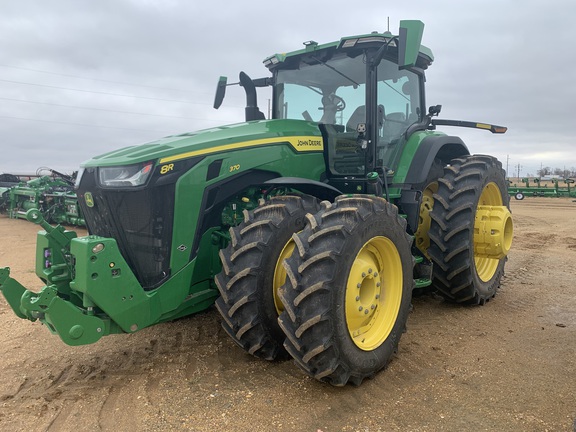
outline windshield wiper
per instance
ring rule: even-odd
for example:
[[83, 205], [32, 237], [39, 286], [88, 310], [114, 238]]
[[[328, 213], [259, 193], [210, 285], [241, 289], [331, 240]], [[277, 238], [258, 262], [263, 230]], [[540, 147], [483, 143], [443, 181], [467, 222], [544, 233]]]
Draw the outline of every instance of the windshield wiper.
[[324, 65], [340, 75], [348, 80], [353, 84], [355, 90], [360, 84], [355, 81], [351, 78], [338, 70], [332, 66], [328, 64], [322, 60], [314, 56], [310, 57]]

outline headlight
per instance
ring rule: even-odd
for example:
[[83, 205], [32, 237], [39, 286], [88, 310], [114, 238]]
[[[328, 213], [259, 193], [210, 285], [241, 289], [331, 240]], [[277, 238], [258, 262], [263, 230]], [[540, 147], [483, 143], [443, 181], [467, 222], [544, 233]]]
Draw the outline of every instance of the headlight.
[[102, 167], [98, 168], [98, 177], [100, 185], [104, 187], [133, 187], [145, 184], [152, 171], [153, 163], [151, 162], [146, 162], [142, 163], [115, 167]]

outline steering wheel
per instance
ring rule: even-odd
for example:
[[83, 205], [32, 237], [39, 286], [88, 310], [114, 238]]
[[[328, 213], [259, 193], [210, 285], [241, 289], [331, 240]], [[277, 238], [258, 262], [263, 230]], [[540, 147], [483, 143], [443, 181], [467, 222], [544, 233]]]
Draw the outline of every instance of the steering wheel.
[[340, 97], [334, 94], [331, 95], [332, 103], [335, 105], [337, 113], [338, 112], [342, 111], [345, 109], [346, 105], [345, 101]]
[[346, 105], [345, 101], [340, 97], [333, 93], [330, 94], [322, 98], [322, 102], [325, 108], [325, 110], [329, 106], [337, 112], [343, 111], [345, 109]]

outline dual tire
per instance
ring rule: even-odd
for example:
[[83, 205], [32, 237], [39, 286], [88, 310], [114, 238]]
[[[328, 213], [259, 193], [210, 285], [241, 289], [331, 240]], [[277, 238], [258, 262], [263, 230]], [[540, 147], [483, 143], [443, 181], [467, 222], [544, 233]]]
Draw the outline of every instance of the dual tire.
[[408, 317], [413, 282], [412, 273], [411, 237], [406, 234], [406, 221], [398, 215], [397, 208], [382, 198], [366, 196], [340, 196], [333, 203], [323, 202], [321, 206], [311, 197], [275, 197], [251, 213], [246, 211], [244, 222], [231, 230], [232, 241], [228, 247], [220, 252], [223, 270], [215, 279], [221, 295], [215, 305], [223, 317], [222, 326], [235, 342], [250, 354], [270, 360], [287, 357], [289, 353], [304, 371], [318, 379], [338, 386], [350, 383], [358, 385], [365, 379], [385, 367], [396, 350]]

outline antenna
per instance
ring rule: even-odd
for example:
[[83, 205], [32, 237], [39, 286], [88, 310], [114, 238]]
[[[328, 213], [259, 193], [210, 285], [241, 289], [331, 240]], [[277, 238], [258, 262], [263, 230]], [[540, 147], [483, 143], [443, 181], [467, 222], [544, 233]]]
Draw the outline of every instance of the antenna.
[[387, 32], [390, 32], [390, 18], [388, 15], [387, 20]]

